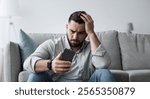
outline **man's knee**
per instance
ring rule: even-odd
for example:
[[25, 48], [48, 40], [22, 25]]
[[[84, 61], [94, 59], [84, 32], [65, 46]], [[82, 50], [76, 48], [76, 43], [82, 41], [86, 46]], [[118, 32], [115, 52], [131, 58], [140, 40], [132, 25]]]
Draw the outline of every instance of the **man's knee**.
[[47, 81], [51, 82], [52, 81], [51, 76], [48, 72], [43, 72], [41, 73], [31, 73], [29, 76], [27, 81], [30, 82], [49, 82]]
[[107, 69], [96, 69], [92, 76], [91, 75], [90, 81], [103, 82], [108, 82], [115, 81], [113, 76], [111, 72]]
[[94, 73], [94, 74], [98, 76], [101, 75], [112, 75], [110, 71], [107, 69], [96, 69]]

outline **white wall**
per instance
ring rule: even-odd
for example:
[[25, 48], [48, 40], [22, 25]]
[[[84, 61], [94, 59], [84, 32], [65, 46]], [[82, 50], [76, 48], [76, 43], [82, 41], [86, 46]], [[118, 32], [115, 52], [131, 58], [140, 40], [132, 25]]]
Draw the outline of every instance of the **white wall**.
[[132, 22], [134, 26], [134, 32], [143, 33], [150, 33], [150, 15], [149, 11], [150, 7], [150, 0], [19, 0], [21, 9], [21, 14], [20, 27], [25, 30], [23, 31], [30, 32], [65, 32], [65, 26], [68, 20], [69, 15], [73, 12], [77, 10], [84, 10], [88, 12], [88, 13], [92, 15], [95, 22], [95, 31], [102, 31], [111, 30], [126, 31], [127, 25], [128, 22]]

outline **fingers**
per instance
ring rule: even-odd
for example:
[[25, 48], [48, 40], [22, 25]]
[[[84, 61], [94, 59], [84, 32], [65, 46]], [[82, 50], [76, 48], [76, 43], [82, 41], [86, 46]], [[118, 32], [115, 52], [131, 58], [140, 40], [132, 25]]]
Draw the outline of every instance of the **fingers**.
[[88, 35], [94, 33], [94, 22], [91, 16], [87, 14], [81, 13], [80, 17], [84, 20], [85, 24], [85, 28], [86, 32]]
[[61, 53], [62, 55], [61, 51], [56, 57], [55, 59], [61, 59]]
[[93, 22], [93, 20], [91, 16], [90, 15], [81, 13], [80, 17], [86, 22]]
[[66, 61], [58, 60], [53, 62], [55, 63], [54, 64], [56, 68], [67, 68], [71, 66], [71, 62], [70, 61]]
[[66, 72], [69, 71], [69, 68], [55, 68], [55, 73], [60, 73], [61, 74]]
[[52, 63], [52, 70], [56, 73], [64, 73], [68, 71], [69, 71], [69, 70], [71, 66], [71, 62], [69, 61], [64, 61], [57, 58], [60, 58], [59, 54], [58, 57], [55, 58]]

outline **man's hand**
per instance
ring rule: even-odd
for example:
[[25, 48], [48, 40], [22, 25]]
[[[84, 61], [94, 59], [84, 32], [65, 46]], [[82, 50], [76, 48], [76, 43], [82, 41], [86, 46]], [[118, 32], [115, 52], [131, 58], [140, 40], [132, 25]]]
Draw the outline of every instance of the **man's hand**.
[[89, 38], [91, 45], [91, 49], [93, 55], [95, 53], [97, 48], [98, 48], [101, 43], [97, 37], [94, 31], [94, 22], [91, 16], [87, 14], [81, 13], [80, 17], [84, 20], [85, 24], [85, 30]]
[[84, 20], [85, 24], [85, 30], [88, 35], [94, 33], [95, 33], [94, 30], [94, 22], [91, 16], [87, 14], [81, 13], [80, 17]]
[[71, 66], [71, 62], [69, 61], [65, 61], [61, 60], [61, 54], [60, 52], [52, 62], [52, 68], [53, 72], [62, 74], [63, 73], [67, 72], [67, 70], [68, 72]]

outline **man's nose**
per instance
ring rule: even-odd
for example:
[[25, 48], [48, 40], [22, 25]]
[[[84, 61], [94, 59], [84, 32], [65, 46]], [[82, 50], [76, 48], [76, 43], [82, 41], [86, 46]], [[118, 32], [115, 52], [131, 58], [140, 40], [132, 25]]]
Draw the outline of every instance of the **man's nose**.
[[73, 39], [78, 39], [78, 34], [76, 33], [73, 34]]

